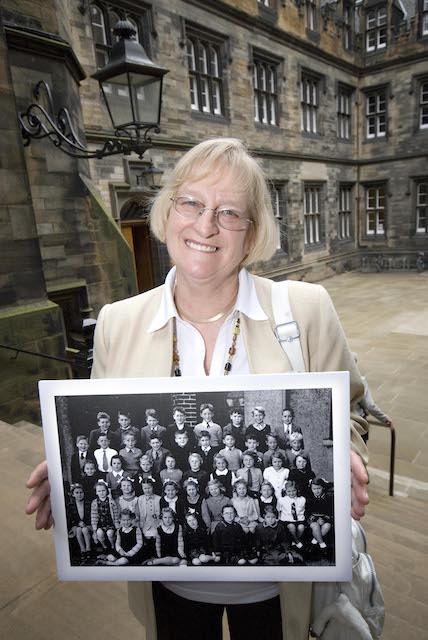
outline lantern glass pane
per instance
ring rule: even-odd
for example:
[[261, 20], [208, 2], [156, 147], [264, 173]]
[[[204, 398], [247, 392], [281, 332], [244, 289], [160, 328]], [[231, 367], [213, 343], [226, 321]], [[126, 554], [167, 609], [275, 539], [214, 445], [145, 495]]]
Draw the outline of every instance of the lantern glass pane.
[[115, 128], [132, 123], [134, 119], [132, 111], [131, 102], [129, 93], [128, 78], [127, 74], [121, 74], [121, 75], [111, 78], [106, 81], [102, 82], [105, 98], [108, 104], [113, 122]]
[[161, 78], [145, 75], [130, 73], [130, 83], [133, 103], [134, 103], [135, 118], [137, 122], [147, 124], [158, 124], [159, 120], [159, 116], [161, 95]]

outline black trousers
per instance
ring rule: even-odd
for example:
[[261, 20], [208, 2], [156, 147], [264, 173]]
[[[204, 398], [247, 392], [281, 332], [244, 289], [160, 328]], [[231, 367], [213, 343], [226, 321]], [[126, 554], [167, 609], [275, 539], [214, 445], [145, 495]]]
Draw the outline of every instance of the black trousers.
[[153, 582], [153, 592], [157, 629], [157, 640], [222, 640], [222, 619], [225, 608], [227, 615], [231, 640], [282, 640], [282, 622], [279, 596], [269, 600], [257, 603], [238, 605], [224, 605], [204, 603], [193, 601], [180, 597], [164, 587], [160, 582]]

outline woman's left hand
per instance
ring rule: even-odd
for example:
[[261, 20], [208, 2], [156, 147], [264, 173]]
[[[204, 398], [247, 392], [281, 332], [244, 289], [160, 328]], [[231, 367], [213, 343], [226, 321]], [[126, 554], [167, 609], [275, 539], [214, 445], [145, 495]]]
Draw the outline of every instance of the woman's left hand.
[[355, 520], [359, 520], [365, 515], [365, 507], [369, 502], [367, 487], [369, 479], [365, 466], [360, 456], [355, 451], [351, 450], [351, 515]]

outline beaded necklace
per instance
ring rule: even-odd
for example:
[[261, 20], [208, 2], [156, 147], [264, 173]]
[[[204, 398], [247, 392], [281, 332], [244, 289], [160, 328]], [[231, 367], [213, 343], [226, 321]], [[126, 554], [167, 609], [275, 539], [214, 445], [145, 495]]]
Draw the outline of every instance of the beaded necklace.
[[[238, 336], [240, 332], [240, 322], [239, 311], [238, 316], [235, 323], [232, 339], [232, 343], [228, 353], [228, 358], [224, 366], [224, 370], [223, 375], [227, 375], [230, 373], [232, 366], [232, 359], [236, 352], [236, 344]], [[177, 345], [177, 340], [176, 319], [174, 316], [173, 323], [173, 357], [172, 355], [174, 370], [174, 376], [179, 377], [181, 376], [181, 371], [179, 366], [180, 362], [178, 350]]]

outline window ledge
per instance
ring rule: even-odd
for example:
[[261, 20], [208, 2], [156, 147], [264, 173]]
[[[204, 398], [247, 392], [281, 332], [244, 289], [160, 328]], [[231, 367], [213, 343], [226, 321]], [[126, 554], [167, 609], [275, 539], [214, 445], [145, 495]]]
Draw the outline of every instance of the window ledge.
[[304, 244], [304, 252], [310, 252], [315, 251], [322, 250], [326, 248], [325, 242], [318, 242], [320, 243]]
[[223, 115], [215, 115], [211, 113], [206, 113], [194, 110], [191, 110], [191, 117], [197, 120], [206, 121], [216, 122], [220, 124], [230, 124], [229, 120]]

